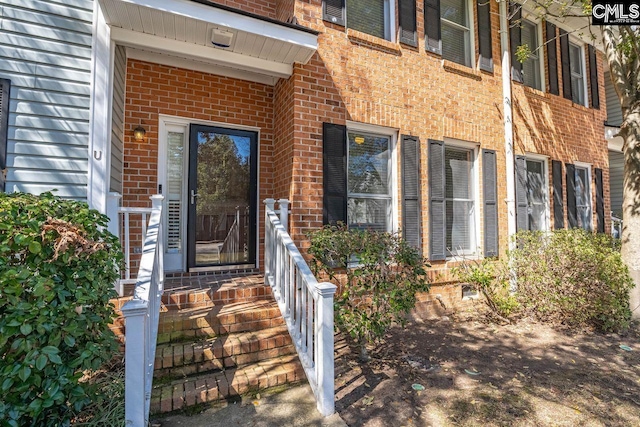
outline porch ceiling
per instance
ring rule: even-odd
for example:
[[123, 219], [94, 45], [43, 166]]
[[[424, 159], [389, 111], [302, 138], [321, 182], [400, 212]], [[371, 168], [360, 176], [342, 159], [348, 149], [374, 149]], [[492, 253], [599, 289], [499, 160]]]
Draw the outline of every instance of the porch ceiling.
[[[277, 78], [286, 78], [291, 75], [294, 63], [306, 63], [317, 50], [317, 34], [306, 29], [235, 11], [204, 1], [176, 0], [99, 0], [107, 23], [111, 28], [111, 38], [119, 44], [149, 52], [230, 69], [271, 77], [274, 83]], [[229, 47], [216, 47], [211, 43], [213, 29], [218, 29], [234, 33]]]

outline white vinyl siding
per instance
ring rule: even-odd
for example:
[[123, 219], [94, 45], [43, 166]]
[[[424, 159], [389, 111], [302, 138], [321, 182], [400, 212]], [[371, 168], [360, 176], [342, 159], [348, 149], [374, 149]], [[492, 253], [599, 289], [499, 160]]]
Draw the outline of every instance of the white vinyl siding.
[[610, 72], [604, 72], [604, 77], [606, 101], [607, 117], [606, 121], [609, 126], [620, 126], [622, 123], [622, 113], [621, 109], [620, 100], [615, 90], [611, 77]]
[[57, 189], [56, 194], [66, 198], [86, 199], [87, 189], [88, 149], [93, 1], [89, 0], [73, 0], [62, 2], [27, 0], [3, 0], [0, 15], [0, 78], [11, 79], [6, 192], [20, 191], [36, 193]]
[[[611, 213], [618, 218], [622, 218], [623, 181], [624, 157], [622, 153], [611, 151], [609, 151], [609, 181], [610, 189]], [[607, 214], [605, 211], [605, 217]]]
[[113, 97], [112, 120], [111, 155], [110, 191], [122, 193], [123, 168], [124, 108], [125, 87], [126, 75], [126, 49], [122, 46], [117, 46], [115, 50], [114, 65]]

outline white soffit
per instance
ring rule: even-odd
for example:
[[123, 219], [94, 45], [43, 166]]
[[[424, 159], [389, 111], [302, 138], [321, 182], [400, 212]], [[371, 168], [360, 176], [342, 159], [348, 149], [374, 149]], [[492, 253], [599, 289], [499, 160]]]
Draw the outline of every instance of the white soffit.
[[[303, 30], [188, 0], [99, 0], [107, 23], [111, 28], [111, 38], [117, 43], [136, 49], [217, 66], [275, 78], [286, 78], [291, 75], [294, 63], [307, 63], [317, 49], [317, 35]], [[211, 41], [211, 33], [215, 28], [233, 32], [232, 44], [227, 48], [214, 47]]]

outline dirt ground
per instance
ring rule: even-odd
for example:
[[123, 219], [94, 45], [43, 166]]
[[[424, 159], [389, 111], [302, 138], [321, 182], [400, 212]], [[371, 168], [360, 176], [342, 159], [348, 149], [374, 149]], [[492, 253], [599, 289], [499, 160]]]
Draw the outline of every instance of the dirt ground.
[[640, 426], [640, 327], [634, 326], [626, 335], [564, 330], [528, 321], [521, 321], [514, 325], [500, 325], [487, 321], [481, 314], [476, 313], [435, 320], [410, 322], [405, 329], [394, 328], [383, 342], [370, 350], [371, 360], [365, 364], [358, 362], [358, 350], [340, 338], [335, 344], [339, 356], [336, 361], [336, 409], [349, 426], [385, 427], [416, 426]]

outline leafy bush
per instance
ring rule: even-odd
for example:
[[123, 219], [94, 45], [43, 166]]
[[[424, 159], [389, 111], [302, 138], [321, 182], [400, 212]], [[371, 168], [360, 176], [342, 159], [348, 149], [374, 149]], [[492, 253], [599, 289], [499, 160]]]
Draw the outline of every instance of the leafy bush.
[[469, 261], [465, 261], [458, 267], [454, 271], [460, 281], [469, 284], [477, 291], [482, 293], [485, 302], [492, 312], [505, 319], [509, 318], [513, 314], [517, 312], [519, 308], [519, 303], [515, 294], [511, 292], [510, 288], [508, 271], [502, 263], [484, 258], [480, 261], [476, 260]]
[[342, 273], [346, 278], [335, 297], [335, 307], [336, 323], [358, 341], [361, 349], [361, 358], [367, 360], [366, 345], [380, 339], [394, 322], [404, 325], [406, 321], [406, 315], [415, 305], [417, 292], [428, 291], [429, 285], [425, 275], [426, 262], [417, 251], [396, 235], [365, 230], [348, 230], [343, 226], [328, 226], [311, 234], [311, 246], [308, 252], [313, 256], [312, 265], [315, 273], [324, 272], [333, 280]]
[[118, 351], [115, 338], [108, 326], [115, 314], [108, 300], [116, 295], [112, 287], [118, 276], [122, 255], [117, 238], [106, 231], [108, 219], [82, 202], [63, 200], [48, 193], [38, 196], [17, 193], [0, 195], [0, 372], [1, 376], [0, 425], [17, 426], [27, 425], [50, 426], [67, 425], [74, 412], [78, 412], [96, 397], [96, 387], [80, 380], [85, 371], [97, 369]]
[[522, 232], [517, 234], [517, 248], [509, 256], [512, 268], [517, 278], [517, 297], [526, 313], [531, 314], [543, 321], [559, 322], [573, 326], [591, 326], [603, 331], [615, 330], [627, 327], [630, 319], [629, 292], [633, 286], [628, 270], [614, 246], [610, 236], [603, 234], [595, 234], [579, 229], [553, 231], [552, 233]]

